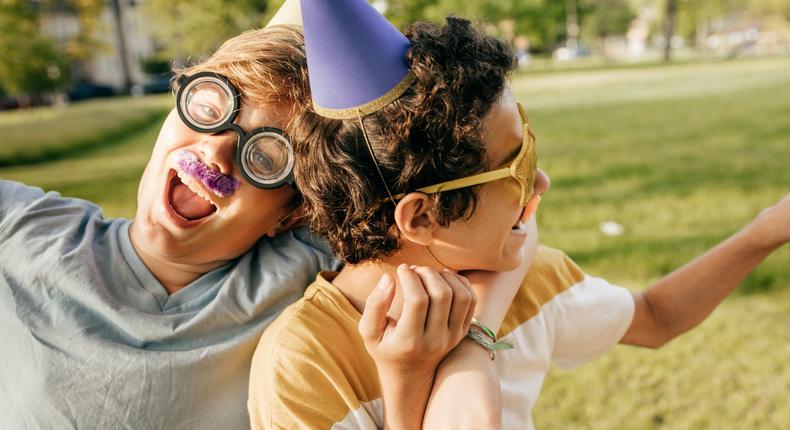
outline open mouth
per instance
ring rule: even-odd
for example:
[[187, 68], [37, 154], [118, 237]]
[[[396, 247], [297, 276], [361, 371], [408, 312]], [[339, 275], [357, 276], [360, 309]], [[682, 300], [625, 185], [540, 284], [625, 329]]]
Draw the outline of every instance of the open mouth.
[[523, 207], [519, 217], [516, 222], [511, 229], [514, 231], [523, 232], [527, 230], [528, 222], [535, 214], [540, 204], [541, 196], [535, 196], [527, 202], [526, 207]]
[[170, 173], [171, 178], [169, 183], [168, 196], [168, 202], [174, 213], [180, 217], [187, 221], [195, 221], [200, 220], [209, 216], [216, 212], [217, 208], [205, 195], [204, 197], [202, 190], [195, 191], [183, 182], [175, 170], [171, 170]]
[[523, 208], [519, 218], [516, 222], [511, 228], [512, 231], [522, 232], [527, 230], [527, 221], [530, 217], [525, 217], [526, 208]]

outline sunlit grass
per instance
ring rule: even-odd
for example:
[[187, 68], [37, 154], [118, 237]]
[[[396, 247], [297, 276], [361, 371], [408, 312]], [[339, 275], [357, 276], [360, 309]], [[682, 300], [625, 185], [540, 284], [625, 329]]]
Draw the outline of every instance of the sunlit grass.
[[[790, 121], [786, 120], [790, 107], [790, 58], [726, 64], [698, 65], [564, 73], [553, 75], [522, 75], [513, 83], [518, 97], [528, 105], [533, 128], [537, 131], [540, 163], [554, 181], [543, 202], [540, 217], [542, 240], [565, 250], [591, 272], [625, 284], [642, 284], [671, 270], [737, 230], [765, 208], [790, 191]], [[790, 281], [790, 250], [781, 250], [748, 279], [743, 291], [787, 287]], [[610, 238], [600, 233], [599, 223], [610, 219], [624, 226], [624, 235]]]
[[65, 196], [83, 198], [96, 203], [103, 207], [106, 217], [133, 217], [136, 206], [136, 193], [139, 180], [154, 144], [164, 115], [160, 113], [160, 117], [156, 122], [138, 130], [133, 134], [110, 141], [104, 146], [76, 157], [44, 163], [0, 168], [0, 178], [13, 180], [40, 187], [47, 191], [57, 191]]
[[145, 127], [158, 122], [164, 113], [172, 107], [172, 96], [163, 95], [150, 97], [101, 99], [82, 102], [67, 106], [38, 108], [25, 110], [0, 113], [0, 130], [2, 134], [2, 143], [0, 143], [0, 166], [8, 166], [43, 162], [59, 159], [72, 158], [95, 149], [110, 146]]
[[[522, 75], [513, 83], [520, 100], [526, 103], [539, 138], [540, 164], [552, 175], [553, 185], [540, 208], [541, 241], [565, 250], [589, 272], [638, 290], [729, 236], [790, 190], [790, 58], [727, 64], [700, 65]], [[783, 428], [790, 420], [790, 371], [786, 364], [790, 355], [790, 249], [785, 247], [767, 260], [738, 291], [760, 293], [727, 300], [704, 325], [657, 351], [621, 346], [602, 359], [573, 372], [553, 371], [535, 411], [536, 427], [547, 429], [700, 429]], [[622, 236], [608, 237], [599, 232], [599, 223], [611, 219], [625, 226]]]
[[572, 371], [553, 370], [545, 382], [545, 388], [534, 414], [538, 429], [767, 429], [783, 429], [790, 423], [790, 407], [787, 402], [790, 391], [790, 367], [786, 365], [790, 354], [790, 290], [785, 289], [766, 295], [750, 295], [727, 301], [701, 326], [659, 350], [649, 350], [621, 345], [597, 361]]

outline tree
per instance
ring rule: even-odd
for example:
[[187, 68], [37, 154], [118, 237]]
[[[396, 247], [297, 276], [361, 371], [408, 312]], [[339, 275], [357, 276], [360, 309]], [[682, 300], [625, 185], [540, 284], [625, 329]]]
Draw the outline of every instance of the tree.
[[592, 0], [590, 3], [591, 9], [583, 23], [586, 32], [600, 41], [602, 54], [608, 59], [608, 52], [606, 44], [607, 38], [612, 35], [619, 34], [624, 34], [629, 28], [636, 15], [632, 9], [628, 0]]
[[669, 62], [671, 58], [672, 40], [674, 36], [677, 13], [677, 0], [666, 0], [665, 14], [663, 28], [663, 34], [665, 42], [663, 58], [663, 62]]
[[[74, 13], [78, 22], [78, 29], [74, 36], [67, 41], [65, 51], [71, 61], [75, 63], [84, 63], [91, 60], [98, 52], [107, 50], [108, 46], [102, 41], [101, 34], [107, 30], [101, 19], [101, 15], [105, 8], [105, 4], [104, 0], [71, 0], [69, 1], [59, 2], [61, 7]], [[53, 1], [50, 1], [49, 7], [54, 8]]]
[[[565, 39], [566, 2], [554, 0], [523, 0], [519, 1], [505, 0], [405, 0], [397, 1], [391, 0], [386, 2], [386, 16], [400, 28], [415, 20], [424, 19], [441, 23], [446, 15], [453, 15], [481, 20], [489, 24], [497, 35], [506, 39], [521, 35], [528, 37], [532, 49], [546, 52]], [[579, 8], [579, 16], [585, 14], [588, 9], [582, 4]]]
[[23, 0], [4, 0], [0, 5], [0, 52], [4, 52], [0, 59], [0, 80], [8, 94], [16, 95], [47, 92], [58, 88], [67, 80], [67, 59], [57, 48], [53, 41], [41, 33], [39, 12], [31, 2]]
[[[214, 51], [221, 43], [245, 30], [264, 25], [269, 9], [269, 2], [258, 0], [147, 0], [143, 5], [146, 14], [149, 18], [150, 28], [157, 39], [165, 47], [162, 54], [171, 57], [201, 57]], [[280, 0], [272, 9], [276, 10]]]

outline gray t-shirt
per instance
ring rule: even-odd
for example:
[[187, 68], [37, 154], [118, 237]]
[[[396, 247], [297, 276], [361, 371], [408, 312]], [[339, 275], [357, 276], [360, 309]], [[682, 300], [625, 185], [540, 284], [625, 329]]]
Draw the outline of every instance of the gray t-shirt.
[[65, 198], [14, 182], [0, 180], [0, 393], [0, 428], [179, 429], [234, 429], [250, 427], [246, 406], [250, 360], [262, 331], [284, 307], [298, 299], [319, 270], [335, 266], [328, 249], [304, 230], [293, 231], [271, 239], [263, 238], [243, 257], [205, 275], [171, 296], [147, 269], [133, 249], [129, 237], [130, 220], [103, 218], [100, 208], [83, 200]]

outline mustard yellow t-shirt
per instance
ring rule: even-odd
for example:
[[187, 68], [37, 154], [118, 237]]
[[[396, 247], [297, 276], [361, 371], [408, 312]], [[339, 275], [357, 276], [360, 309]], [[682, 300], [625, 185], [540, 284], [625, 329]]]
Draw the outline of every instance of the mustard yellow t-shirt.
[[[360, 315], [331, 282], [335, 274], [323, 271], [306, 291], [303, 298], [286, 309], [263, 335], [253, 358], [248, 406], [252, 427], [258, 429], [382, 429], [384, 420], [383, 402], [375, 364], [367, 352], [357, 329]], [[572, 367], [591, 360], [606, 351], [619, 341], [631, 322], [634, 306], [630, 292], [598, 278], [588, 276], [561, 251], [541, 246], [505, 318], [499, 334], [516, 348], [498, 353], [496, 363], [501, 380], [503, 409], [503, 428], [533, 429], [531, 411], [537, 400], [543, 381], [552, 360], [564, 367]]]

